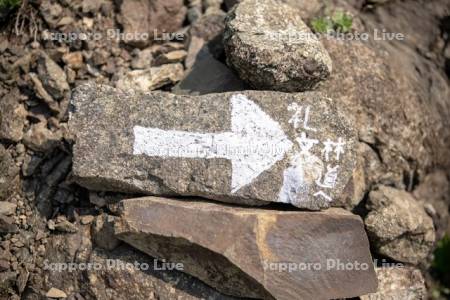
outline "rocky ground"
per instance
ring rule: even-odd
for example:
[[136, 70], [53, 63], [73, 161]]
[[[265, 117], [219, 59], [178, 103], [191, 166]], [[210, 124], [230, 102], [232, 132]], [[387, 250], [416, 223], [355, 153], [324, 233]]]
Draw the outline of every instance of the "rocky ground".
[[[119, 168], [112, 171], [102, 166], [122, 163], [122, 153], [111, 155], [103, 139], [85, 141], [91, 129], [93, 136], [102, 137], [100, 130], [112, 124], [125, 124], [129, 116], [119, 116], [121, 111], [131, 110], [133, 118], [139, 118], [139, 111], [133, 109], [136, 95], [117, 99], [130, 102], [116, 107], [118, 118], [103, 119], [102, 109], [84, 112], [90, 119], [76, 117], [69, 122], [69, 114], [75, 114], [72, 91], [87, 82], [110, 86], [106, 91], [133, 90], [139, 94], [157, 90], [178, 95], [157, 94], [151, 99], [163, 102], [166, 97], [189, 102], [194, 113], [207, 106], [213, 97], [205, 94], [258, 89], [287, 92], [316, 91], [335, 102], [343, 120], [333, 120], [331, 112], [322, 122], [327, 129], [353, 127], [346, 134], [353, 142], [355, 151], [345, 164], [346, 184], [341, 184], [333, 202], [295, 202], [298, 198], [281, 201], [312, 210], [333, 206], [344, 208], [356, 237], [365, 231], [355, 218], [363, 220], [372, 256], [377, 259], [378, 294], [360, 295], [364, 299], [444, 299], [449, 296], [447, 278], [435, 272], [433, 252], [438, 241], [449, 234], [450, 177], [450, 3], [445, 0], [377, 0], [327, 1], [285, 0], [279, 2], [246, 0], [233, 7], [239, 1], [205, 0], [121, 0], [27, 0], [2, 19], [0, 44], [0, 299], [232, 299], [236, 296], [295, 299], [288, 290], [266, 285], [266, 278], [252, 269], [234, 282], [235, 264], [221, 276], [222, 262], [239, 258], [241, 252], [216, 255], [222, 245], [203, 242], [204, 236], [192, 237], [162, 220], [151, 228], [136, 232], [124, 225], [129, 223], [120, 200], [150, 194], [207, 198], [241, 204], [265, 204], [273, 198], [273, 186], [281, 187], [281, 169], [277, 169], [247, 189], [235, 195], [220, 189], [222, 182], [200, 180], [198, 175], [215, 169], [211, 165], [165, 164], [158, 161], [151, 162], [159, 172], [152, 174], [137, 168], [147, 162], [134, 162], [137, 171], [129, 174]], [[329, 39], [315, 40], [298, 46], [286, 37], [284, 27], [293, 26], [300, 32], [311, 32], [311, 21], [336, 10], [346, 12], [353, 20], [351, 33], [372, 33], [368, 41]], [[219, 265], [204, 263], [207, 273], [197, 268], [182, 272], [178, 270], [159, 270], [150, 254], [159, 255], [163, 249], [175, 250], [174, 259], [187, 259], [180, 248], [213, 257], [204, 260], [219, 261]], [[237, 230], [250, 239], [259, 240], [248, 227], [255, 221], [241, 219], [236, 211], [225, 216], [220, 208], [217, 216], [206, 213], [202, 223], [186, 225], [197, 229], [210, 224], [209, 238], [238, 222]], [[55, 270], [53, 263], [61, 262], [105, 264], [107, 259], [115, 259], [116, 263], [149, 262], [150, 270], [122, 269], [98, 269]], [[194, 241], [195, 247], [190, 248], [177, 239], [159, 240], [156, 230], [180, 232]], [[276, 111], [277, 105], [271, 100], [292, 96], [260, 91], [265, 98], [260, 104]], [[405, 34], [405, 40], [375, 40], [373, 30]], [[188, 216], [193, 212], [175, 205], [170, 208], [157, 208], [171, 216]], [[164, 115], [152, 116], [151, 107], [141, 111], [158, 124], [172, 121]], [[208, 176], [226, 178], [231, 173], [220, 165]], [[293, 208], [274, 203], [269, 208], [289, 214]], [[215, 128], [219, 116], [204, 121], [205, 128]], [[296, 229], [290, 225], [270, 219], [280, 228]], [[145, 250], [142, 239], [160, 247]], [[245, 249], [251, 255], [261, 255], [265, 250]], [[237, 268], [252, 268], [252, 263], [241, 261]], [[195, 216], [212, 209], [206, 203]], [[262, 38], [269, 31], [277, 42]], [[93, 98], [109, 98], [103, 94], [93, 92]], [[320, 97], [313, 93], [306, 96], [317, 102]], [[102, 127], [82, 127], [90, 121]], [[180, 114], [187, 125], [192, 116]], [[404, 268], [386, 267], [400, 262]], [[288, 117], [276, 112], [280, 121]], [[365, 258], [368, 246], [360, 251]], [[158, 200], [149, 200], [152, 208]]]

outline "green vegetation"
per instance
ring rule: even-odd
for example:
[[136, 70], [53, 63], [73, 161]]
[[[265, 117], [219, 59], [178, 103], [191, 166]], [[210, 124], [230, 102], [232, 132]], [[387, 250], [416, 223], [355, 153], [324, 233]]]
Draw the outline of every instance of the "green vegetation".
[[21, 0], [0, 0], [0, 10], [4, 11], [5, 10], [11, 10], [16, 8], [20, 6], [21, 2]]
[[346, 33], [350, 32], [352, 27], [353, 22], [353, 18], [348, 14], [342, 11], [337, 11], [330, 15], [316, 18], [311, 21], [311, 26], [313, 30], [317, 33], [327, 33], [335, 31], [335, 32]]
[[434, 256], [433, 267], [440, 276], [445, 277], [450, 277], [450, 237], [446, 234], [443, 239], [442, 239], [438, 242], [437, 247], [434, 253]]
[[446, 234], [443, 239], [438, 242], [437, 247], [434, 253], [434, 259], [432, 265], [433, 269], [441, 282], [442, 286], [440, 286], [433, 290], [432, 295], [434, 299], [450, 298], [450, 237]]

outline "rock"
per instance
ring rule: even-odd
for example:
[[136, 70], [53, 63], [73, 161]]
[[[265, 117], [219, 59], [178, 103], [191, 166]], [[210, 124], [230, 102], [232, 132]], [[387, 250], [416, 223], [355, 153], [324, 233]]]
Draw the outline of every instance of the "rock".
[[437, 240], [440, 240], [444, 235], [450, 220], [449, 212], [450, 200], [450, 184], [444, 171], [437, 171], [427, 175], [413, 192], [414, 197], [426, 208], [430, 206], [432, 207], [432, 212], [427, 213], [432, 216], [436, 229]]
[[382, 300], [386, 299], [405, 300], [421, 300], [426, 299], [427, 292], [426, 291], [425, 281], [419, 269], [408, 267], [383, 267], [381, 268], [376, 268], [376, 272], [378, 279], [378, 290], [376, 293], [360, 296], [361, 300]]
[[75, 70], [77, 70], [83, 67], [84, 66], [82, 52], [80, 51], [74, 51], [76, 52], [71, 52], [64, 54], [62, 59], [66, 65]]
[[[340, 63], [334, 64], [332, 76], [316, 88], [342, 105], [348, 117], [352, 119], [359, 131], [360, 140], [373, 149], [376, 159], [369, 162], [380, 165], [377, 171], [370, 175], [370, 179], [367, 183], [368, 187], [382, 184], [410, 190], [432, 170], [439, 166], [447, 171], [450, 167], [450, 131], [445, 129], [450, 127], [450, 101], [450, 87], [436, 65], [417, 52], [417, 44], [433, 36], [416, 30], [423, 25], [413, 21], [407, 24], [414, 24], [414, 28], [408, 25], [392, 29], [388, 32], [399, 32], [406, 33], [402, 30], [414, 31], [416, 36], [410, 49], [403, 41], [380, 41], [368, 42], [352, 40], [346, 41], [330, 38], [321, 40], [333, 60]], [[404, 13], [404, 9], [411, 10], [411, 5], [400, 1], [395, 13]], [[427, 11], [415, 7], [410, 15], [411, 19], [418, 20], [418, 13]], [[389, 10], [383, 17], [394, 18], [392, 24], [398, 25], [397, 18]], [[381, 28], [379, 24], [371, 28], [363, 29], [359, 32], [373, 32], [373, 28]], [[355, 14], [354, 23], [358, 21]]]
[[58, 102], [55, 101], [47, 92], [43, 86], [42, 82], [38, 78], [37, 74], [31, 72], [28, 74], [33, 83], [34, 89], [37, 96], [44, 101], [53, 112], [60, 113], [60, 108]]
[[67, 78], [65, 72], [46, 54], [42, 53], [38, 61], [38, 70], [39, 78], [43, 85], [46, 91], [54, 98], [58, 100], [62, 99], [69, 90], [69, 86], [67, 82]]
[[367, 207], [370, 212], [365, 219], [366, 229], [375, 249], [378, 253], [399, 261], [413, 264], [417, 264], [426, 258], [431, 251], [435, 240], [435, 232], [432, 219], [426, 213], [422, 205], [408, 192], [385, 186], [380, 186], [378, 190], [370, 191]]
[[[376, 290], [376, 279], [369, 250], [369, 245], [360, 218], [340, 209], [332, 209], [322, 212], [280, 211], [233, 207], [218, 204], [196, 201], [182, 201], [163, 198], [149, 197], [121, 201], [122, 214], [114, 226], [117, 237], [151, 256], [183, 264], [183, 270], [202, 280], [225, 294], [241, 297], [272, 299], [321, 299], [352, 297]], [[339, 261], [359, 264], [359, 270], [344, 272], [335, 270], [332, 264]], [[304, 264], [316, 264], [315, 269], [294, 269]], [[177, 222], [172, 222], [173, 218], [177, 218]]]
[[22, 165], [22, 174], [26, 177], [31, 176], [35, 173], [37, 169], [44, 159], [45, 158], [37, 155], [26, 155], [24, 161]]
[[154, 64], [157, 66], [165, 64], [172, 63], [182, 62], [186, 58], [187, 52], [184, 50], [178, 50], [162, 54], [156, 58]]
[[106, 206], [107, 202], [105, 198], [100, 196], [96, 193], [95, 192], [91, 192], [89, 193], [89, 197], [90, 203], [91, 203], [99, 207], [103, 207]]
[[240, 91], [245, 89], [245, 85], [228, 67], [217, 60], [204, 48], [198, 55], [192, 67], [185, 76], [171, 91], [177, 94], [183, 94], [200, 95], [212, 93], [219, 93], [233, 91]]
[[14, 219], [11, 217], [5, 216], [0, 214], [0, 233], [16, 233], [18, 232], [18, 228], [14, 223]]
[[199, 97], [181, 96], [158, 92], [143, 95], [132, 91], [124, 91], [91, 83], [78, 88], [72, 100], [73, 111], [69, 124], [71, 134], [75, 138], [73, 176], [79, 184], [92, 190], [167, 195], [200, 196], [220, 201], [248, 204], [267, 204], [271, 202], [290, 203], [298, 207], [317, 210], [333, 205], [333, 201], [344, 189], [352, 173], [355, 161], [353, 148], [355, 141], [354, 131], [333, 101], [317, 93], [289, 94], [266, 91], [245, 91], [237, 93], [210, 94]]
[[181, 80], [184, 72], [183, 67], [179, 62], [175, 64], [168, 64], [143, 70], [136, 70], [130, 71], [121, 77], [116, 83], [116, 87], [121, 89], [128, 90], [128, 89], [142, 92], [146, 92], [160, 88], [169, 84], [173, 84]]
[[185, 61], [185, 67], [188, 69], [192, 68], [202, 48], [204, 48], [205, 42], [203, 39], [193, 36], [191, 38], [187, 53], [187, 55]]
[[61, 131], [53, 131], [47, 128], [46, 124], [43, 122], [39, 123], [33, 124], [23, 137], [23, 143], [28, 147], [35, 151], [44, 152], [49, 151], [53, 149], [61, 143], [62, 135]]
[[42, 5], [39, 6], [39, 9], [42, 16], [49, 26], [53, 28], [56, 27], [57, 24], [62, 15], [63, 11], [62, 6], [57, 3], [53, 3], [49, 1], [43, 1]]
[[131, 63], [131, 67], [134, 69], [146, 69], [151, 67], [152, 59], [153, 59], [152, 52], [152, 48], [148, 48], [141, 51], [138, 51], [134, 58], [132, 59]]
[[59, 299], [63, 298], [67, 298], [67, 294], [63, 291], [53, 287], [46, 293], [46, 297]]
[[[129, 44], [141, 47], [149, 44], [155, 35], [159, 35], [165, 33], [172, 33], [181, 29], [187, 10], [182, 0], [158, 0], [154, 1], [142, 0], [125, 0], [121, 2], [120, 9], [121, 18], [119, 20], [123, 27], [123, 32], [126, 38], [124, 41]], [[147, 40], [144, 38], [146, 33], [148, 36]]]
[[95, 217], [91, 215], [85, 215], [80, 217], [80, 222], [82, 225], [86, 225], [90, 224], [94, 221]]
[[16, 204], [4, 201], [0, 201], [0, 214], [2, 215], [9, 216], [15, 214], [17, 205]]
[[59, 216], [56, 221], [54, 226], [54, 230], [55, 230], [66, 233], [75, 233], [79, 230], [78, 229], [75, 225], [68, 221], [65, 217], [61, 216]]
[[108, 250], [113, 250], [119, 245], [120, 241], [115, 237], [114, 230], [114, 222], [115, 218], [113, 216], [105, 214], [96, 217], [92, 229], [93, 227], [92, 233], [93, 231], [93, 238], [95, 245], [103, 249]]
[[106, 1], [102, 0], [83, 0], [82, 3], [82, 12], [85, 13], [96, 13], [100, 10], [102, 6]]
[[15, 178], [18, 174], [19, 170], [9, 152], [0, 144], [0, 200], [4, 200], [9, 193], [13, 185], [12, 183]]
[[225, 50], [228, 64], [237, 71], [239, 77], [258, 89], [266, 89], [292, 92], [309, 90], [313, 88], [321, 81], [325, 79], [331, 74], [332, 68], [331, 58], [322, 44], [311, 32], [300, 16], [298, 10], [287, 5], [271, 0], [245, 0], [234, 7], [227, 17], [224, 38]]
[[20, 94], [18, 90], [14, 89], [8, 93], [1, 98], [0, 103], [0, 139], [11, 140], [9, 141], [17, 142], [21, 140], [23, 135], [23, 130], [26, 119], [27, 113], [23, 104], [19, 102]]
[[193, 24], [189, 30], [189, 34], [191, 38], [191, 43], [195, 42], [196, 39], [200, 39], [207, 44], [210, 51], [216, 58], [223, 57], [224, 51], [224, 47], [222, 42], [223, 38], [223, 34], [225, 27], [225, 19], [226, 15], [223, 11], [219, 10], [215, 10], [206, 13]]
[[[318, 14], [325, 4], [323, 0], [280, 0], [280, 1], [298, 10], [298, 12], [303, 19], [310, 19]], [[224, 0], [226, 7], [230, 10], [233, 6], [242, 0]], [[329, 5], [331, 3], [325, 3]]]

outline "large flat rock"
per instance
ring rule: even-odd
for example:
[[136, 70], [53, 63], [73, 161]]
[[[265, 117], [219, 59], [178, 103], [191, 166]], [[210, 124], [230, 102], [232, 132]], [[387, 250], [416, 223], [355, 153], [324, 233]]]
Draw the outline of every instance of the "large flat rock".
[[243, 297], [270, 299], [329, 299], [353, 297], [377, 291], [377, 280], [371, 259], [368, 242], [361, 218], [341, 209], [334, 208], [321, 212], [281, 211], [274, 210], [236, 207], [220, 204], [197, 201], [185, 201], [154, 197], [138, 198], [120, 202], [121, 214], [115, 225], [115, 232], [117, 237], [149, 255], [175, 263], [181, 263], [184, 271], [204, 281], [225, 294]]
[[332, 100], [317, 93], [305, 93], [291, 94], [268, 91], [247, 91], [197, 96], [183, 96], [160, 92], [141, 94], [88, 83], [76, 89], [72, 101], [72, 111], [69, 123], [70, 130], [75, 139], [73, 167], [73, 174], [78, 183], [92, 190], [113, 191], [158, 195], [199, 196], [221, 201], [245, 204], [266, 204], [270, 202], [290, 203], [298, 207], [316, 210], [332, 206], [347, 185], [355, 164], [354, 150], [355, 136], [351, 126]]

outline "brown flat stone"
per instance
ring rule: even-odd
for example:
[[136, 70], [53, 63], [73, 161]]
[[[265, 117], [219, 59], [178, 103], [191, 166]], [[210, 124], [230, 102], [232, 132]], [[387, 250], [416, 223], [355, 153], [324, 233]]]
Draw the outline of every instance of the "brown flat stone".
[[115, 232], [117, 237], [149, 255], [175, 263], [182, 263], [183, 271], [199, 278], [223, 293], [235, 296], [268, 299], [324, 299], [353, 297], [376, 291], [377, 281], [370, 255], [369, 244], [360, 218], [342, 209], [331, 209], [321, 212], [282, 211], [264, 209], [242, 208], [219, 204], [191, 200], [187, 201], [153, 197], [135, 199], [121, 201], [121, 217], [116, 221]]

